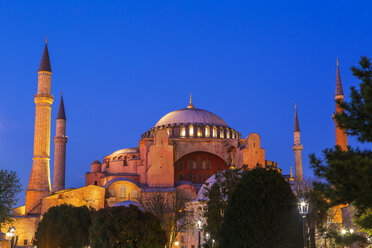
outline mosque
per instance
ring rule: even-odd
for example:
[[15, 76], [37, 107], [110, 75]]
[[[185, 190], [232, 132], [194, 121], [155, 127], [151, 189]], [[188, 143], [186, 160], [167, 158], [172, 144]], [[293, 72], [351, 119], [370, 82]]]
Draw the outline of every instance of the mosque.
[[[47, 44], [46, 42], [38, 72], [37, 94], [35, 96], [35, 120], [33, 161], [31, 173], [26, 192], [25, 205], [13, 210], [14, 220], [12, 224], [16, 229], [18, 238], [18, 245], [22, 247], [30, 247], [38, 224], [42, 216], [50, 207], [63, 204], [71, 204], [75, 206], [89, 206], [97, 209], [114, 206], [134, 204], [140, 201], [139, 197], [155, 191], [183, 190], [191, 194], [195, 201], [203, 184], [214, 174], [227, 169], [231, 166], [250, 169], [259, 166], [275, 169], [281, 172], [276, 162], [265, 160], [265, 151], [261, 146], [260, 136], [256, 133], [252, 133], [245, 138], [216, 114], [197, 108], [193, 105], [191, 96], [187, 107], [169, 113], [163, 117], [152, 127], [141, 135], [138, 147], [121, 149], [91, 163], [91, 171], [87, 172], [85, 178], [86, 186], [79, 188], [65, 188], [65, 170], [66, 144], [68, 139], [66, 135], [66, 116], [63, 99], [61, 95], [56, 121], [53, 184], [51, 184], [49, 167], [51, 131], [51, 106], [54, 100], [51, 91], [51, 81], [52, 73]], [[294, 140], [293, 150], [295, 155], [295, 178], [292, 173], [287, 176], [288, 180], [303, 181], [301, 152], [303, 148], [300, 141], [300, 129], [296, 109], [295, 111]], [[336, 125], [336, 143], [346, 150], [347, 140], [345, 132]], [[336, 99], [343, 99], [343, 94], [339, 70], [337, 65]], [[196, 247], [196, 244], [184, 244], [180, 236], [181, 247]], [[1, 231], [5, 233], [10, 225], [4, 225]], [[343, 111], [337, 106], [336, 111]]]

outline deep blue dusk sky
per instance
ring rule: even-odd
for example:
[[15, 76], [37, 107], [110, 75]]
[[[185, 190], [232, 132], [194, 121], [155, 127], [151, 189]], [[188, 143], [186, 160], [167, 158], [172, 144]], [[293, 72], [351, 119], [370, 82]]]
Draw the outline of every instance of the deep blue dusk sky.
[[[52, 109], [52, 138], [55, 134], [55, 119], [61, 90], [63, 90], [68, 123], [67, 165], [66, 184], [69, 188], [85, 186], [85, 172], [90, 170], [90, 162], [122, 148], [137, 146], [142, 133], [149, 130], [165, 113], [188, 106], [189, 92], [193, 93], [194, 106], [216, 113], [245, 137], [252, 132], [260, 134], [267, 159], [277, 161], [285, 174], [294, 163], [292, 147], [294, 103], [298, 105], [305, 176], [312, 176], [308, 156], [312, 151], [319, 155], [323, 149], [334, 145], [334, 125], [331, 115], [334, 110], [334, 93], [336, 73], [336, 58], [340, 57], [340, 68], [345, 95], [349, 94], [349, 87], [359, 83], [351, 74], [349, 68], [357, 63], [362, 55], [372, 56], [372, 1], [348, 1], [344, 0], [320, 1], [185, 1], [0, 1], [0, 154], [1, 160], [0, 167], [17, 171], [25, 190], [27, 186], [32, 163], [34, 116], [34, 97], [37, 85], [37, 71], [47, 35], [52, 69], [52, 93], [55, 99]], [[20, 204], [24, 202], [24, 192], [20, 196]]]

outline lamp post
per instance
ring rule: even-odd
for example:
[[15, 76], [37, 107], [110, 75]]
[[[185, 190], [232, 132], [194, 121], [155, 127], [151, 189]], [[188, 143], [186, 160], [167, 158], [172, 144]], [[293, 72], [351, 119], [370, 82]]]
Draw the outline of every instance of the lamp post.
[[201, 236], [202, 222], [199, 218], [197, 221], [198, 238], [198, 248], [201, 248]]
[[208, 248], [209, 246], [210, 234], [208, 233], [206, 233], [205, 238], [208, 244]]
[[304, 200], [305, 199], [300, 199], [299, 203], [298, 201], [298, 205], [299, 213], [301, 214], [303, 218], [303, 230], [304, 246], [305, 248], [307, 247], [306, 230], [305, 224], [306, 214], [308, 214], [309, 207], [309, 203]]
[[9, 228], [6, 234], [7, 238], [8, 236], [9, 242], [9, 246], [12, 247], [11, 240], [14, 238], [16, 230], [13, 226]]
[[177, 242], [176, 240], [175, 245], [177, 248], [178, 248], [179, 244], [178, 240]]

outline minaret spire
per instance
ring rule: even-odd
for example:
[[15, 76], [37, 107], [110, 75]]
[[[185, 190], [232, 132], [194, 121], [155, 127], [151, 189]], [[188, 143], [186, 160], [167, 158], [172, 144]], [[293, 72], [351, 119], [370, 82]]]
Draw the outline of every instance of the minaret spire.
[[35, 123], [34, 140], [33, 161], [31, 173], [26, 192], [25, 210], [26, 214], [32, 213], [33, 214], [40, 214], [41, 212], [40, 202], [43, 197], [48, 196], [51, 192], [49, 164], [50, 156], [50, 140], [51, 118], [51, 105], [53, 102], [53, 97], [51, 94], [51, 76], [52, 74], [50, 64], [48, 49], [46, 43], [45, 46], [42, 58], [38, 72], [38, 82], [37, 93], [34, 99], [36, 105], [35, 110]]
[[42, 59], [40, 63], [38, 71], [41, 72], [41, 71], [52, 72], [50, 62], [48, 48], [47, 43], [47, 39], [46, 37], [44, 51], [42, 57]]
[[335, 96], [342, 96], [340, 95], [344, 96], [342, 84], [341, 79], [339, 68], [339, 60], [337, 57], [337, 64], [336, 79], [336, 83]]
[[300, 128], [298, 119], [297, 108], [296, 104], [295, 103], [295, 108], [294, 135], [294, 144], [292, 147], [293, 152], [294, 150], [295, 156], [295, 179], [297, 182], [301, 182], [303, 181], [303, 177], [302, 158], [302, 154], [303, 147], [300, 140]]
[[[337, 57], [336, 81], [335, 97], [336, 105], [336, 113], [341, 113], [345, 110], [336, 102], [338, 101], [343, 102], [344, 100], [344, 95], [343, 90], [340, 73], [339, 66], [339, 61]], [[347, 149], [347, 135], [345, 130], [339, 127], [337, 122], [335, 118], [333, 118], [335, 123], [335, 129], [336, 145], [340, 146], [342, 150], [346, 151]]]
[[56, 192], [65, 189], [65, 171], [66, 149], [67, 138], [66, 135], [66, 117], [65, 113], [63, 97], [61, 91], [61, 98], [60, 102], [57, 116], [56, 121], [56, 135], [54, 139], [55, 146], [54, 155], [54, 165], [53, 188], [53, 192]]

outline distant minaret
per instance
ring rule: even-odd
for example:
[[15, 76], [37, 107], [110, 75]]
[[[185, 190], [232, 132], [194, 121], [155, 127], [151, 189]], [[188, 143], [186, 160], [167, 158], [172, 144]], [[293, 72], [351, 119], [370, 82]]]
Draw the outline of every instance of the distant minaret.
[[65, 167], [66, 149], [67, 137], [65, 136], [66, 132], [66, 119], [63, 98], [62, 93], [60, 102], [57, 116], [56, 121], [56, 135], [54, 139], [55, 146], [54, 155], [54, 167], [53, 188], [53, 192], [56, 192], [65, 189]]
[[51, 114], [51, 105], [53, 101], [53, 97], [51, 94], [51, 76], [52, 74], [49, 57], [47, 43], [45, 43], [45, 46], [38, 72], [38, 82], [37, 93], [34, 98], [36, 106], [35, 111], [34, 147], [33, 156], [33, 161], [31, 173], [26, 193], [25, 210], [27, 215], [32, 209], [32, 213], [40, 213], [41, 211], [38, 205], [41, 199], [51, 193], [50, 174], [49, 170], [50, 150]]
[[303, 149], [303, 146], [301, 145], [300, 138], [300, 130], [297, 112], [297, 108], [295, 104], [295, 111], [294, 130], [294, 144], [292, 147], [293, 152], [294, 150], [295, 156], [295, 180], [298, 182], [302, 182], [303, 180], [303, 176], [302, 159], [302, 155], [301, 153]]
[[[336, 145], [340, 146], [342, 150], [346, 151], [347, 149], [347, 135], [344, 129], [340, 128], [337, 123], [335, 118], [333, 118], [335, 123], [335, 129]], [[337, 64], [336, 81], [335, 100], [340, 100], [342, 103], [344, 100], [344, 95], [341, 80], [339, 68], [339, 61], [337, 57]], [[341, 107], [336, 102], [336, 113], [341, 113], [345, 110]]]

